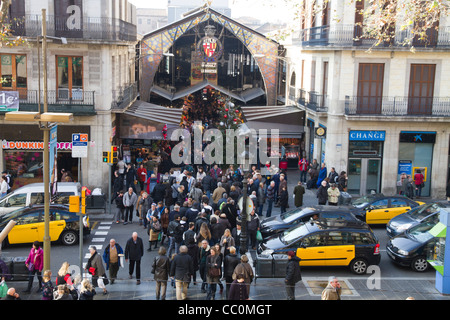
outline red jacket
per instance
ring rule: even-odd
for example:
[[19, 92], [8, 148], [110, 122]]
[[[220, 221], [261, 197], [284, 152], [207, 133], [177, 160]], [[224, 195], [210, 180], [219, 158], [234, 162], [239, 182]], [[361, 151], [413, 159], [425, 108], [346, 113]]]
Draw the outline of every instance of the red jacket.
[[422, 173], [417, 173], [414, 175], [414, 179], [415, 185], [419, 186], [420, 185], [424, 182], [424, 177]]

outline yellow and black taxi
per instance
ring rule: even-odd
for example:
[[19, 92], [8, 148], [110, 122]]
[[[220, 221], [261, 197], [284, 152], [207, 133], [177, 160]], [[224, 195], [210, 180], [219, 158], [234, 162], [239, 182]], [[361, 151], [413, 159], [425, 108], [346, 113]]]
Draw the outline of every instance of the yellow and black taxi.
[[[0, 217], [0, 233], [12, 219], [17, 222], [1, 245], [31, 243], [35, 241], [43, 242], [45, 225], [44, 220], [44, 205], [35, 206], [22, 208], [8, 213]], [[73, 245], [78, 243], [80, 229], [79, 216], [75, 213], [69, 212], [68, 206], [64, 205], [51, 205], [49, 213], [50, 222], [49, 229], [51, 241], [59, 241], [65, 245]], [[83, 216], [83, 235], [90, 235], [89, 216]]]
[[354, 208], [353, 213], [357, 216], [362, 216], [364, 221], [369, 224], [387, 224], [391, 219], [412, 209], [424, 204], [425, 202], [415, 201], [403, 196], [385, 196], [381, 194], [376, 195], [371, 195], [362, 197], [355, 200], [352, 204]]
[[300, 266], [348, 266], [353, 273], [358, 274], [365, 274], [370, 265], [378, 265], [380, 261], [380, 246], [377, 238], [368, 225], [362, 222], [355, 221], [318, 219], [297, 226], [287, 230], [281, 234], [270, 238], [261, 243], [258, 248], [258, 253], [262, 256], [269, 256], [275, 254], [285, 254], [289, 251], [294, 251], [301, 260]]

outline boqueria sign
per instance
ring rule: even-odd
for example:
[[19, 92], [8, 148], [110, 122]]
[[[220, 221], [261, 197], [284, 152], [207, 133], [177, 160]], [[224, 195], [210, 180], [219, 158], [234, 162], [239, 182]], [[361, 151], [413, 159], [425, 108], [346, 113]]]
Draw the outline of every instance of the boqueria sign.
[[[13, 141], [9, 141], [3, 140], [2, 143], [2, 149], [6, 150], [10, 149], [23, 150], [43, 150], [44, 148], [44, 143], [42, 142], [31, 142]], [[72, 143], [70, 142], [61, 142], [57, 143], [57, 149], [62, 150], [71, 150], [72, 148]]]

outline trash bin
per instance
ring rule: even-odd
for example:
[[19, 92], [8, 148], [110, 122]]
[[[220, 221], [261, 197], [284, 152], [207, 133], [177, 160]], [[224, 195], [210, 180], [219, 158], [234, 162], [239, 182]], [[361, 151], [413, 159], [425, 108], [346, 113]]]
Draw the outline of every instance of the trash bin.
[[339, 197], [338, 204], [341, 205], [351, 205], [352, 200], [352, 196], [349, 193], [345, 192], [341, 192]]
[[29, 271], [25, 264], [25, 262], [27, 259], [27, 257], [14, 257], [12, 266], [13, 264], [12, 280], [17, 281], [23, 281], [28, 280], [29, 276]]
[[256, 258], [256, 264], [255, 269], [256, 273], [256, 277], [265, 278], [269, 278], [273, 277], [273, 259], [271, 255], [267, 256], [268, 255], [258, 255]]
[[286, 275], [286, 269], [288, 261], [288, 257], [287, 255], [279, 254], [274, 254], [273, 257], [273, 276], [276, 278], [284, 278]]

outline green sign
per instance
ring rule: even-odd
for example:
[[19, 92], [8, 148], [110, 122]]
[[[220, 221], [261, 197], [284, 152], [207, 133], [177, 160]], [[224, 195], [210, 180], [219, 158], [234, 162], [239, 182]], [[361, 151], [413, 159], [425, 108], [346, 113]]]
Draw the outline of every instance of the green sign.
[[0, 91], [0, 112], [5, 112], [18, 111], [19, 109], [19, 92], [17, 91]]

